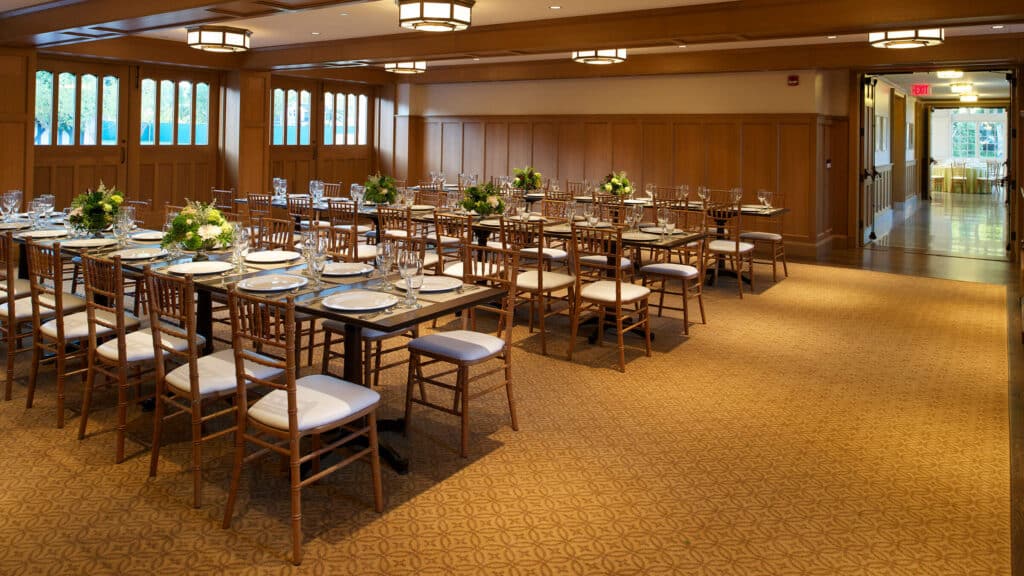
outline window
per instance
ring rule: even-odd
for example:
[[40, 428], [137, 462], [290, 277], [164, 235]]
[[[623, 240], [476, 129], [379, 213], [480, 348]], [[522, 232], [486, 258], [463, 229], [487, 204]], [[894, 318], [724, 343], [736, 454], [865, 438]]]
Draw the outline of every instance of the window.
[[208, 83], [202, 82], [197, 83], [187, 80], [178, 80], [144, 78], [141, 83], [140, 122], [140, 144], [167, 146], [209, 145], [210, 101], [210, 87]]
[[977, 157], [977, 124], [974, 122], [954, 121], [952, 124], [952, 155], [956, 158], [973, 158]]
[[364, 95], [324, 92], [324, 104], [323, 141], [325, 145], [366, 145], [368, 138], [368, 97]]
[[978, 156], [987, 159], [1001, 159], [1003, 155], [1004, 145], [1002, 141], [1002, 136], [1003, 132], [1001, 124], [990, 122], [982, 122], [978, 124]]
[[37, 146], [81, 146], [114, 145], [118, 144], [119, 90], [119, 79], [115, 76], [107, 76], [38, 70], [36, 74], [35, 125], [33, 142]]
[[282, 89], [278, 88], [273, 90], [272, 97], [272, 122], [271, 145], [311, 145], [312, 94], [309, 90]]

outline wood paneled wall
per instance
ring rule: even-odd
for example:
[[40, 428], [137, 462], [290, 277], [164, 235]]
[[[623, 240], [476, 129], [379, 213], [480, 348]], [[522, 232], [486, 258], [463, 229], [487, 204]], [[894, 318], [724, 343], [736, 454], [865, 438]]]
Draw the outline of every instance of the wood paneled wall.
[[784, 221], [784, 232], [795, 242], [814, 245], [827, 238], [832, 229], [833, 215], [827, 202], [832, 181], [846, 182], [845, 174], [840, 178], [821, 177], [832, 128], [831, 119], [811, 114], [753, 115], [462, 117], [425, 117], [419, 151], [409, 150], [422, 163], [418, 172], [409, 164], [410, 181], [421, 177], [430, 171], [439, 169], [451, 177], [459, 173], [479, 174], [483, 178], [509, 174], [515, 168], [532, 165], [546, 177], [564, 180], [599, 180], [612, 170], [625, 170], [636, 184], [708, 186], [716, 188], [743, 187], [746, 201], [756, 202], [756, 189], [763, 188], [779, 192], [790, 211]]
[[874, 196], [873, 203], [874, 211], [876, 215], [892, 210], [893, 206], [892, 186], [893, 182], [892, 173], [892, 164], [880, 165], [875, 167], [878, 174], [874, 179]]
[[0, 92], [0, 191], [11, 189], [20, 189], [31, 195], [33, 188], [33, 153], [32, 138], [34, 122], [34, 81], [36, 62], [35, 51], [0, 48], [0, 86], [5, 87]]

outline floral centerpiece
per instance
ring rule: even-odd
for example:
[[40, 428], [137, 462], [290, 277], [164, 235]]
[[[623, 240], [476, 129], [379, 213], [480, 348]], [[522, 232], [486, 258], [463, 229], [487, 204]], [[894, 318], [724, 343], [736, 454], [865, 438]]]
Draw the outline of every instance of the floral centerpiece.
[[98, 234], [113, 224], [116, 217], [124, 200], [123, 194], [114, 187], [107, 188], [101, 180], [98, 188], [79, 195], [72, 200], [70, 213], [68, 219], [71, 224], [82, 228], [94, 234]]
[[173, 243], [180, 243], [183, 248], [197, 252], [197, 259], [202, 259], [205, 251], [229, 246], [233, 241], [234, 230], [232, 224], [227, 221], [218, 209], [209, 204], [191, 201], [187, 201], [186, 205], [172, 221], [170, 230], [166, 232], [160, 246], [165, 247]]
[[521, 169], [514, 169], [514, 177], [512, 184], [514, 188], [528, 191], [540, 189], [542, 185], [541, 173], [537, 172], [531, 165]]
[[365, 184], [364, 200], [378, 204], [390, 204], [394, 202], [397, 196], [397, 190], [394, 178], [377, 173], [377, 174], [368, 178]]
[[504, 212], [505, 206], [503, 199], [492, 183], [487, 183], [481, 186], [473, 186], [469, 187], [464, 190], [464, 197], [460, 205], [465, 209], [469, 211], [474, 211], [481, 216], [488, 216], [492, 214], [499, 214]]
[[625, 171], [617, 172], [613, 172], [606, 176], [602, 184], [602, 190], [607, 193], [610, 193], [617, 196], [630, 196], [633, 192], [633, 188], [630, 181], [627, 176]]

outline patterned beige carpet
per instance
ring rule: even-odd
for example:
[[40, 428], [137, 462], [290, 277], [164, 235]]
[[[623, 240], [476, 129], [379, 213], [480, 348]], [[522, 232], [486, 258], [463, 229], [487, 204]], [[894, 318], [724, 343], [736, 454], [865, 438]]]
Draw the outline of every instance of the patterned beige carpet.
[[[521, 431], [510, 431], [502, 394], [483, 398], [473, 406], [471, 458], [459, 459], [455, 419], [418, 409], [410, 439], [386, 433], [386, 440], [412, 459], [408, 477], [385, 472], [386, 512], [373, 513], [368, 468], [357, 465], [304, 491], [305, 563], [297, 570], [288, 563], [288, 482], [277, 459], [247, 469], [233, 529], [220, 529], [230, 463], [227, 438], [208, 448], [204, 509], [190, 509], [189, 448], [183, 427], [171, 428], [158, 477], [148, 479], [146, 455], [115, 466], [112, 434], [97, 433], [79, 443], [76, 413], [65, 430], [56, 430], [52, 384], [41, 387], [37, 408], [24, 410], [24, 385], [16, 386], [16, 400], [0, 406], [0, 574], [300, 573], [323, 574], [1003, 574], [1009, 573], [1009, 515], [1005, 288], [997, 286], [931, 280], [827, 267], [792, 265], [790, 278], [740, 302], [732, 286], [722, 285], [708, 296], [709, 323], [682, 339], [676, 318], [659, 319], [653, 358], [631, 351], [625, 377], [614, 370], [614, 349], [587, 346], [574, 364], [564, 360], [567, 330], [556, 325], [551, 358], [540, 357], [538, 336], [519, 332], [516, 363]], [[385, 414], [401, 409], [403, 372], [386, 376]], [[113, 395], [98, 397], [94, 433], [113, 422]], [[148, 439], [151, 415], [133, 411], [137, 439]], [[141, 454], [145, 444], [128, 443]]]

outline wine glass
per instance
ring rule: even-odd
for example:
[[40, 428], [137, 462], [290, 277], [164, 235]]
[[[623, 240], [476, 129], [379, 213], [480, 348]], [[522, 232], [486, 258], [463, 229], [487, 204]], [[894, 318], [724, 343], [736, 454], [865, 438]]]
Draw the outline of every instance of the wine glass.
[[62, 209], [63, 219], [63, 224], [67, 233], [68, 237], [74, 238], [75, 234], [75, 226], [70, 219], [70, 215], [73, 209], [69, 207]]
[[393, 286], [388, 280], [387, 276], [393, 264], [395, 255], [394, 247], [391, 242], [381, 241], [377, 245], [375, 260], [378, 270], [381, 275], [381, 281], [379, 287], [382, 290], [390, 290]]
[[705, 186], [698, 186], [697, 191], [698, 198], [700, 199], [702, 204], [706, 204], [709, 198], [710, 190]]
[[23, 195], [22, 191], [16, 189], [14, 190], [10, 190], [4, 197], [4, 202], [6, 203], [8, 212], [8, 222], [17, 213], [21, 206]]
[[667, 224], [670, 218], [669, 208], [665, 207], [657, 208], [656, 219], [658, 228], [663, 236], [666, 232], [667, 228]]
[[315, 287], [319, 289], [323, 285], [322, 280], [322, 276], [328, 260], [329, 247], [327, 237], [315, 233], [311, 241], [309, 266], [315, 281]]
[[764, 190], [764, 195], [765, 197], [763, 202], [766, 210], [770, 210], [772, 207], [773, 196], [773, 192], [769, 190]]
[[678, 187], [678, 195], [681, 200], [684, 207], [688, 206], [689, 187], [687, 184], [683, 184]]
[[730, 197], [733, 203], [739, 203], [742, 199], [742, 189], [738, 187], [730, 189]]
[[245, 266], [244, 261], [249, 249], [250, 234], [248, 229], [244, 224], [236, 222], [232, 224], [233, 232], [233, 240], [232, 244], [233, 252], [233, 257], [238, 273], [245, 272]]
[[126, 243], [128, 237], [135, 226], [135, 208], [132, 206], [122, 206], [115, 219], [114, 228], [118, 235], [119, 246], [123, 247]]
[[594, 226], [596, 223], [596, 218], [594, 215], [594, 207], [593, 203], [583, 203], [583, 216], [588, 226]]
[[646, 200], [654, 199], [656, 192], [656, 186], [650, 183], [645, 186], [644, 191], [644, 195]]
[[418, 252], [410, 250], [405, 252], [405, 259], [400, 265], [403, 270], [403, 275], [406, 285], [406, 296], [405, 307], [411, 309], [416, 309], [421, 307], [417, 300], [418, 294], [423, 284], [424, 278], [423, 263]]
[[[173, 230], [173, 223], [179, 214], [176, 212], [168, 212], [165, 223], [162, 230], [166, 238]], [[167, 246], [168, 254], [172, 259], [176, 259], [181, 256], [181, 247], [180, 242], [172, 242]]]

